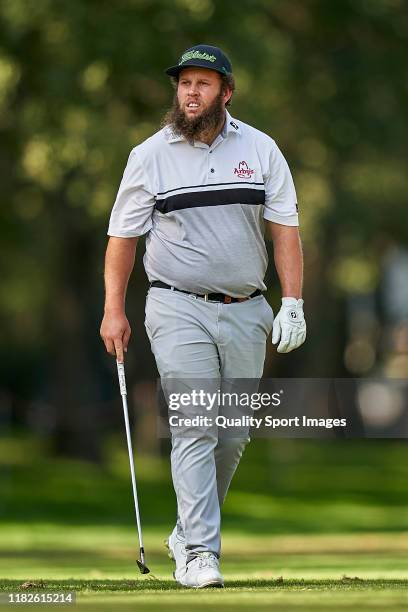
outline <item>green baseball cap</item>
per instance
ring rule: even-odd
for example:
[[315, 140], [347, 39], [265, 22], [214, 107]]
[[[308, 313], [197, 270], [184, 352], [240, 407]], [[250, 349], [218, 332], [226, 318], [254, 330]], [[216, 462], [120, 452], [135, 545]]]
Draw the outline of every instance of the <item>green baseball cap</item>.
[[232, 74], [232, 66], [230, 61], [220, 48], [213, 46], [200, 44], [187, 49], [181, 56], [177, 65], [169, 67], [165, 71], [166, 75], [177, 77], [182, 69], [192, 66], [210, 69], [218, 72], [223, 75]]

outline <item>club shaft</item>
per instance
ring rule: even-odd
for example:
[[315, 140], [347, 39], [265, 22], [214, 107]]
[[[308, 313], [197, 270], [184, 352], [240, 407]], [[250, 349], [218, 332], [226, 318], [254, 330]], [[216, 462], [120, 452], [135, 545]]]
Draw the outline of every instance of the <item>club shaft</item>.
[[[139, 543], [141, 551], [141, 560], [144, 565], [144, 551], [140, 517], [136, 483], [136, 479], [134, 467], [132, 443], [131, 438], [128, 412], [126, 388], [124, 381], [124, 373], [123, 364], [118, 364], [118, 370], [120, 383], [124, 417], [125, 423], [129, 460], [134, 501]], [[119, 366], [123, 366], [120, 371]], [[121, 381], [121, 376], [123, 376], [123, 381]]]

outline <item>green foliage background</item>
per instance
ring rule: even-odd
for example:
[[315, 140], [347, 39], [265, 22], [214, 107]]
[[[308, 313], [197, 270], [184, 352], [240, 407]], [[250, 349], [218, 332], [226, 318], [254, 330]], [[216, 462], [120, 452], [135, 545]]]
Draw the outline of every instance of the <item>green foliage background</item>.
[[[160, 119], [174, 95], [163, 69], [174, 62], [182, 50], [198, 42], [220, 45], [232, 59], [238, 87], [230, 112], [273, 136], [288, 159], [297, 186], [305, 254], [305, 298], [310, 338], [301, 351], [279, 358], [269, 356], [265, 374], [319, 376], [347, 374], [342, 360], [346, 337], [345, 306], [348, 296], [376, 292], [381, 275], [382, 256], [390, 245], [408, 243], [408, 224], [406, 156], [407, 118], [406, 46], [408, 35], [408, 10], [404, 0], [242, 0], [238, 2], [207, 0], [116, 0], [3, 0], [0, 5], [0, 137], [1, 225], [0, 276], [0, 387], [19, 415], [33, 398], [58, 404], [60, 413], [81, 418], [74, 408], [109, 400], [112, 369], [98, 336], [103, 304], [103, 259], [109, 215], [130, 149], [159, 128]], [[134, 331], [128, 362], [132, 380], [152, 378], [156, 373], [143, 326], [143, 307], [147, 283], [139, 257], [129, 290], [128, 311]], [[279, 289], [271, 274], [269, 298], [273, 306], [278, 305]]]
[[[319, 377], [351, 375], [343, 356], [350, 336], [349, 300], [376, 299], [381, 291], [384, 258], [391, 246], [408, 246], [408, 176], [406, 169], [408, 86], [406, 63], [408, 13], [406, 0], [9, 0], [0, 2], [0, 456], [0, 561], [2, 576], [20, 581], [31, 577], [98, 579], [134, 576], [135, 535], [126, 449], [113, 361], [105, 352], [98, 333], [103, 307], [103, 261], [109, 215], [130, 149], [157, 130], [174, 93], [164, 72], [188, 46], [201, 42], [221, 46], [232, 59], [237, 86], [230, 113], [275, 137], [292, 170], [298, 194], [305, 259], [305, 304], [309, 338], [301, 350], [279, 357], [269, 348], [264, 375]], [[404, 441], [358, 441], [256, 440], [248, 447], [224, 509], [225, 567], [228, 579], [277, 576], [325, 578], [353, 572], [369, 577], [406, 577], [406, 466]], [[147, 401], [156, 372], [143, 324], [146, 283], [140, 249], [128, 293], [127, 309], [133, 332], [126, 363], [136, 444], [136, 462], [142, 494], [142, 513], [150, 556], [161, 577], [171, 577], [162, 542], [174, 520], [175, 504], [167, 461], [158, 456], [158, 444]], [[381, 373], [381, 347], [388, 346], [389, 330], [381, 316], [370, 335], [378, 358], [364, 374]], [[280, 291], [271, 267], [268, 277], [268, 299], [276, 309]], [[312, 604], [331, 605], [333, 592], [318, 593]], [[367, 590], [348, 604], [367, 602]], [[16, 433], [15, 425], [30, 428], [35, 434]], [[407, 373], [407, 341], [400, 352]], [[55, 460], [55, 451], [71, 457]], [[0, 588], [16, 588], [9, 579]], [[371, 600], [385, 602], [376, 591]]]

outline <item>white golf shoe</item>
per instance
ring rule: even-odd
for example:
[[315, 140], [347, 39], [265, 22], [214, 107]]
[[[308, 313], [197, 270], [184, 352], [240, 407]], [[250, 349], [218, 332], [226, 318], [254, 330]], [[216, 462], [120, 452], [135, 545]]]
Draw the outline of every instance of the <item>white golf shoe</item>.
[[219, 569], [219, 560], [212, 552], [199, 552], [194, 559], [187, 564], [184, 574], [179, 576], [178, 582], [184, 586], [192, 588], [199, 588], [216, 587], [220, 588], [224, 587], [224, 581]]
[[173, 531], [165, 543], [168, 549], [168, 555], [176, 564], [176, 568], [174, 574], [174, 578], [178, 581], [185, 573], [186, 569], [186, 565], [187, 553], [185, 547], [185, 540], [177, 534], [177, 528], [175, 527]]

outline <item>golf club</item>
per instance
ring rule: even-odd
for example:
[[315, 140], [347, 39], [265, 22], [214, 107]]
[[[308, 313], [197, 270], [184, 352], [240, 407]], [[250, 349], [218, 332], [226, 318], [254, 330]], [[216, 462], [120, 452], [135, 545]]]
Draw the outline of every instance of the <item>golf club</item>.
[[130, 431], [127, 401], [127, 394], [125, 374], [124, 363], [117, 361], [117, 368], [124, 415], [127, 441], [131, 474], [132, 485], [134, 501], [138, 534], [140, 551], [140, 560], [136, 561], [140, 571], [143, 574], [148, 574], [150, 571], [145, 562], [145, 557], [143, 543], [140, 517], [135, 475], [134, 466], [132, 445]]

